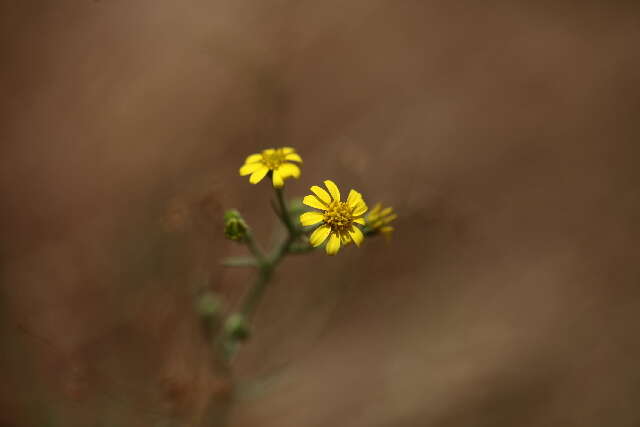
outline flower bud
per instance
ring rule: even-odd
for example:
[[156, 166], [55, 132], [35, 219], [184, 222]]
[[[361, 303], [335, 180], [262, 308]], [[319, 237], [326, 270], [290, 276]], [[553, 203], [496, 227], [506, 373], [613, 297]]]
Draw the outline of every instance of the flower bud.
[[232, 339], [238, 341], [243, 341], [249, 338], [250, 333], [249, 326], [246, 319], [242, 314], [238, 313], [233, 313], [227, 320], [224, 327], [227, 335]]
[[225, 235], [228, 239], [240, 242], [242, 242], [246, 240], [248, 232], [248, 227], [246, 223], [243, 219], [238, 211], [233, 209], [225, 212], [224, 217], [225, 228], [224, 229]]

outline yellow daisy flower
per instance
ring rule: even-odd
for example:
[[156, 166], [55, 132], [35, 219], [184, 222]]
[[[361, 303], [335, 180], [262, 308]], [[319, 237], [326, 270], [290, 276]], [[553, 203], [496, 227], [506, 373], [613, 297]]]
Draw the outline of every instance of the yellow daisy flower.
[[324, 183], [329, 192], [318, 186], [313, 186], [309, 189], [315, 194], [304, 197], [303, 204], [321, 210], [322, 212], [313, 211], [303, 213], [300, 217], [300, 222], [304, 227], [321, 223], [314, 231], [309, 238], [311, 245], [315, 247], [320, 246], [328, 237], [328, 241], [325, 248], [328, 255], [335, 255], [339, 251], [341, 244], [347, 244], [353, 241], [359, 247], [364, 238], [362, 231], [356, 224], [365, 225], [365, 219], [361, 217], [368, 209], [360, 193], [354, 190], [350, 191], [346, 202], [341, 202], [340, 191], [334, 182], [326, 179]]
[[375, 233], [376, 232], [383, 234], [386, 238], [390, 238], [394, 228], [393, 226], [387, 225], [398, 217], [390, 206], [383, 209], [381, 204], [377, 203], [374, 207], [368, 214], [366, 218], [366, 226]]
[[292, 162], [296, 162], [303, 163], [301, 158], [292, 147], [283, 147], [275, 149], [271, 148], [263, 150], [261, 153], [253, 154], [247, 157], [244, 164], [239, 170], [241, 176], [250, 175], [249, 181], [253, 184], [260, 182], [270, 171], [274, 187], [279, 188], [284, 187], [284, 180], [291, 177], [298, 178], [301, 172], [299, 166]]

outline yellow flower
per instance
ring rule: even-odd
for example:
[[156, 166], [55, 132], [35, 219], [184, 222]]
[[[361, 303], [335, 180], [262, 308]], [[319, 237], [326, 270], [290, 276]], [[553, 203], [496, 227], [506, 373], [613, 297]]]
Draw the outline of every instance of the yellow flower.
[[270, 171], [272, 176], [273, 186], [280, 189], [284, 184], [284, 180], [291, 177], [298, 178], [301, 172], [299, 166], [292, 162], [296, 162], [303, 163], [301, 158], [292, 147], [283, 147], [275, 149], [271, 148], [263, 150], [261, 153], [253, 154], [247, 157], [244, 164], [239, 170], [241, 176], [251, 175], [249, 179], [250, 183], [255, 184], [259, 183]]
[[315, 194], [304, 197], [303, 204], [321, 210], [322, 212], [313, 211], [304, 213], [300, 216], [300, 222], [304, 227], [321, 223], [319, 227], [314, 230], [309, 239], [312, 246], [316, 247], [321, 245], [327, 238], [329, 239], [325, 247], [327, 254], [334, 255], [339, 251], [341, 244], [347, 244], [353, 241], [359, 247], [364, 238], [362, 231], [356, 224], [365, 225], [365, 220], [361, 217], [368, 209], [360, 193], [354, 190], [350, 191], [346, 202], [341, 202], [339, 189], [333, 181], [325, 179], [324, 183], [329, 192], [318, 186], [313, 186], [309, 189]]
[[394, 213], [392, 207], [387, 207], [383, 209], [381, 204], [377, 203], [369, 213], [366, 218], [366, 226], [375, 233], [378, 232], [383, 234], [386, 238], [390, 238], [395, 227], [388, 225], [389, 223], [397, 218], [397, 214]]

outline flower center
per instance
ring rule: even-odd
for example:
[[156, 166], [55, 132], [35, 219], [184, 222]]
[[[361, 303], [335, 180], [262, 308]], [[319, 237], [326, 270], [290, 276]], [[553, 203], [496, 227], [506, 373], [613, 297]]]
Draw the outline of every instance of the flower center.
[[276, 150], [272, 153], [268, 154], [262, 154], [263, 159], [262, 160], [265, 166], [272, 170], [274, 170], [281, 166], [281, 165], [285, 160], [285, 154], [280, 150]]
[[332, 230], [337, 231], [348, 231], [353, 223], [353, 217], [350, 208], [346, 202], [332, 201], [327, 208], [323, 218], [324, 222], [331, 227]]

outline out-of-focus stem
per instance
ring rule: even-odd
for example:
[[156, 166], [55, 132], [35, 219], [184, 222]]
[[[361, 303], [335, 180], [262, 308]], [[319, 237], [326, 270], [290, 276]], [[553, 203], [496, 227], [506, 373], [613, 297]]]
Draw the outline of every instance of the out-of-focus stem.
[[280, 218], [289, 232], [291, 240], [296, 237], [296, 230], [294, 226], [291, 221], [290, 215], [284, 199], [284, 192], [282, 188], [276, 188], [275, 190], [280, 210]]
[[[298, 236], [299, 232], [293, 224], [284, 197], [284, 191], [280, 188], [276, 188], [275, 191], [279, 209], [277, 213], [279, 218], [287, 229], [287, 237], [281, 242], [276, 247], [270, 254], [265, 256], [256, 244], [251, 233], [247, 232], [246, 244], [249, 249], [255, 258], [254, 262], [250, 262], [246, 259], [228, 259], [225, 264], [230, 265], [257, 265], [259, 268], [259, 273], [244, 299], [239, 313], [248, 321], [252, 318], [263, 297], [265, 291], [273, 274], [275, 268], [289, 251], [292, 244]], [[225, 354], [228, 359], [232, 358], [238, 350], [238, 343], [234, 341], [229, 341], [226, 346], [226, 350]]]
[[249, 320], [252, 316], [261, 300], [272, 273], [273, 267], [272, 263], [265, 263], [260, 268], [259, 274], [244, 300], [240, 312]]
[[[259, 275], [253, 285], [246, 297], [242, 306], [241, 313], [248, 318], [252, 316], [261, 299], [271, 277], [274, 269], [279, 263], [283, 257], [287, 252], [289, 247], [296, 237], [297, 233], [295, 228], [292, 223], [284, 198], [284, 193], [282, 188], [275, 189], [279, 207], [279, 217], [287, 229], [288, 233], [287, 238], [277, 246], [273, 252], [265, 258], [257, 248], [251, 236], [249, 235], [248, 242], [254, 255], [259, 259], [260, 269]], [[252, 244], [254, 249], [251, 248]]]
[[265, 261], [265, 260], [264, 256], [262, 252], [258, 247], [253, 237], [253, 235], [250, 230], [249, 232], [248, 230], [246, 237], [246, 242], [247, 246], [252, 254], [253, 254], [258, 264], [262, 265]]
[[258, 261], [253, 257], [229, 257], [222, 260], [222, 264], [225, 266], [234, 267], [255, 267], [259, 265]]

